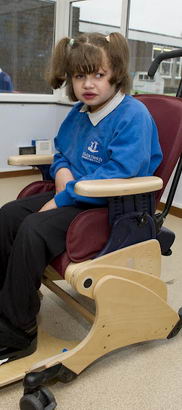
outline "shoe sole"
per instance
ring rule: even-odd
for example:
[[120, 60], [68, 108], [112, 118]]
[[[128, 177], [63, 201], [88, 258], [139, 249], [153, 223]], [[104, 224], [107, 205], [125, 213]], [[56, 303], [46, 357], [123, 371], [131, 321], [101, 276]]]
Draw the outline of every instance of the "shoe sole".
[[0, 354], [0, 365], [8, 363], [8, 362], [16, 360], [27, 356], [32, 354], [36, 351], [37, 347], [37, 335], [31, 342], [29, 346], [24, 349], [15, 349], [17, 350], [11, 349], [6, 349], [6, 351], [4, 354]]

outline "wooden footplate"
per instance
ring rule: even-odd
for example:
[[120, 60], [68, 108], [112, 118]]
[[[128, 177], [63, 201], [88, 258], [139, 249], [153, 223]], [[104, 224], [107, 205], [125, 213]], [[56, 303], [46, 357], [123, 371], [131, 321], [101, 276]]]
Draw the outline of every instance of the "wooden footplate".
[[0, 387], [10, 384], [19, 380], [23, 379], [25, 375], [30, 369], [33, 366], [38, 362], [47, 359], [47, 358], [61, 353], [64, 348], [71, 349], [76, 346], [79, 342], [72, 342], [64, 340], [51, 336], [45, 332], [39, 327], [38, 334], [38, 347], [35, 353], [29, 356], [4, 364], [0, 368]]

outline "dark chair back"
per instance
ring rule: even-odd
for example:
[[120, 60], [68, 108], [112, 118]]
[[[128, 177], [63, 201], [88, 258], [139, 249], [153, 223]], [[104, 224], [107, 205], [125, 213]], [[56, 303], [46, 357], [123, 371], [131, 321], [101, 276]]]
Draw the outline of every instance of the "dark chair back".
[[181, 155], [182, 151], [182, 99], [176, 97], [163, 95], [145, 94], [139, 94], [135, 96], [135, 97], [145, 104], [153, 117], [156, 123], [158, 129], [160, 142], [163, 153], [163, 160], [161, 164], [156, 171], [155, 175], [161, 177], [163, 181], [163, 189], [156, 193], [156, 202], [158, 203], [173, 171]]

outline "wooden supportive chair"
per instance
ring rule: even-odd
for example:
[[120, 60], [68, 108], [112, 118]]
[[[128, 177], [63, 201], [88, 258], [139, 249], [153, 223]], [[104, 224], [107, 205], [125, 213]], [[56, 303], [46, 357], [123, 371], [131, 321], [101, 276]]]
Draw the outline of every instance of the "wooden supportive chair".
[[[91, 329], [86, 337], [78, 344], [73, 343], [68, 351], [60, 352], [61, 341], [55, 343], [55, 353], [46, 352], [38, 361], [35, 353], [31, 356], [3, 366], [4, 375], [0, 385], [13, 381], [20, 379], [27, 373], [24, 379], [24, 395], [20, 402], [20, 409], [52, 409], [56, 407], [56, 402], [49, 390], [41, 385], [55, 377], [63, 382], [71, 381], [93, 362], [100, 357], [118, 348], [143, 341], [174, 337], [182, 327], [182, 309], [177, 313], [168, 305], [166, 284], [160, 279], [161, 261], [161, 253], [167, 255], [171, 254], [171, 246], [174, 240], [174, 233], [163, 227], [163, 220], [166, 216], [166, 211], [156, 214], [156, 209], [164, 189], [178, 161], [177, 171], [172, 186], [173, 196], [181, 171], [182, 133], [182, 99], [174, 97], [157, 95], [137, 95], [136, 98], [142, 101], [153, 115], [157, 125], [164, 158], [154, 177], [89, 181], [78, 182], [74, 188], [79, 195], [98, 197], [108, 197], [108, 207], [87, 210], [77, 216], [68, 228], [66, 252], [55, 259], [51, 266], [47, 267], [43, 277], [43, 284], [67, 301], [85, 317], [92, 325]], [[77, 292], [94, 300], [96, 307], [96, 315], [92, 314], [66, 293], [54, 282], [58, 279], [65, 279]], [[18, 165], [31, 165], [41, 167], [45, 171], [44, 165], [52, 162], [52, 157], [24, 155], [9, 158], [9, 164]], [[42, 180], [31, 184], [20, 192], [19, 197], [22, 197], [53, 189], [53, 181]], [[16, 369], [10, 378], [10, 370], [17, 368], [19, 362], [19, 374]], [[49, 337], [46, 344], [49, 345]]]

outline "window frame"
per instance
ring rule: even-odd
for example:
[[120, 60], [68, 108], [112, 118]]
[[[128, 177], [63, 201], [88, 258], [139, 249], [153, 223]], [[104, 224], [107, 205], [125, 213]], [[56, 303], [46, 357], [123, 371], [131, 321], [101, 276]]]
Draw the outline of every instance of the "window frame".
[[[59, 90], [54, 90], [52, 94], [41, 94], [17, 93], [0, 93], [0, 103], [2, 102], [7, 103], [11, 102], [20, 103], [59, 103], [73, 105], [65, 94]], [[88, 0], [56, 0], [56, 4], [55, 29], [55, 44], [62, 38], [69, 35], [70, 31], [71, 15], [71, 3], [75, 2], [86, 1]], [[128, 25], [129, 13], [130, 0], [122, 0], [121, 15], [121, 20], [120, 31], [123, 35], [127, 36]]]

